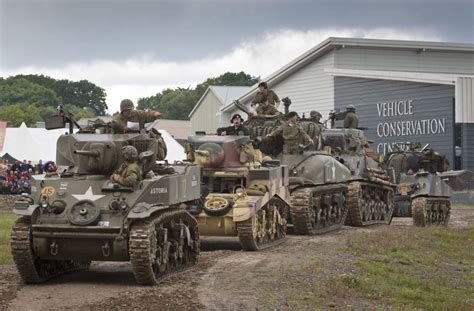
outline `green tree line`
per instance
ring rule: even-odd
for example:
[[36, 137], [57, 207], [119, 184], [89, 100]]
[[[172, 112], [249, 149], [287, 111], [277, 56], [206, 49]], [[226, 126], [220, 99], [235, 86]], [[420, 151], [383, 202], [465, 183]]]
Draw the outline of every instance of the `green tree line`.
[[148, 109], [161, 112], [163, 118], [168, 119], [186, 120], [193, 107], [197, 103], [209, 86], [213, 85], [238, 86], [249, 86], [253, 85], [259, 81], [259, 77], [254, 77], [244, 72], [235, 73], [227, 72], [217, 77], [210, 78], [199, 84], [194, 88], [184, 88], [166, 89], [150, 97], [140, 98], [138, 101], [138, 109]]
[[107, 110], [105, 90], [86, 80], [82, 80], [77, 82], [66, 80], [58, 80], [42, 75], [17, 75], [6, 78], [0, 78], [0, 120], [8, 121], [8, 126], [17, 127], [23, 122], [30, 126], [56, 113], [56, 109], [58, 105], [63, 105], [78, 118], [87, 117], [92, 117], [96, 115], [104, 115]]

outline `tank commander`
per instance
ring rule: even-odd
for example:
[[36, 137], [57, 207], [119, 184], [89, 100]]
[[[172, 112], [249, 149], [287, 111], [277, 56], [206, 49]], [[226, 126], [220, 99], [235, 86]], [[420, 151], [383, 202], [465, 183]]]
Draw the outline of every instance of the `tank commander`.
[[125, 99], [121, 101], [120, 108], [120, 114], [114, 117], [112, 124], [112, 128], [114, 133], [121, 134], [127, 132], [127, 122], [137, 122], [139, 125], [139, 130], [144, 129], [146, 123], [152, 122], [161, 117], [161, 113], [157, 111], [147, 111], [135, 110], [133, 102], [129, 99]]
[[296, 154], [300, 152], [299, 145], [301, 143], [308, 144], [314, 144], [314, 142], [311, 138], [299, 124], [297, 124], [298, 116], [296, 112], [293, 111], [288, 113], [287, 117], [287, 121], [279, 127], [266, 136], [271, 137], [282, 135], [284, 141], [283, 150], [283, 154]]
[[350, 105], [346, 107], [346, 114], [344, 120], [344, 128], [356, 128], [358, 127], [359, 119], [356, 113], [355, 114], [356, 108], [352, 105]]
[[266, 82], [262, 82], [258, 84], [258, 86], [259, 90], [255, 96], [252, 101], [252, 106], [256, 105], [257, 104], [261, 104], [267, 101], [274, 107], [278, 107], [280, 100], [279, 98], [273, 90], [269, 89], [267, 84]]
[[120, 184], [128, 187], [132, 187], [140, 181], [141, 177], [141, 170], [137, 164], [138, 158], [138, 152], [136, 148], [132, 146], [129, 145], [122, 147], [122, 155], [125, 162], [121, 164], [118, 170], [114, 172], [111, 177], [111, 180]]
[[244, 120], [241, 116], [240, 114], [234, 114], [231, 119], [232, 126], [219, 128], [217, 130], [217, 134], [222, 136], [226, 135], [230, 136], [234, 135], [235, 136], [249, 136], [250, 132], [248, 128], [244, 125], [243, 124]]

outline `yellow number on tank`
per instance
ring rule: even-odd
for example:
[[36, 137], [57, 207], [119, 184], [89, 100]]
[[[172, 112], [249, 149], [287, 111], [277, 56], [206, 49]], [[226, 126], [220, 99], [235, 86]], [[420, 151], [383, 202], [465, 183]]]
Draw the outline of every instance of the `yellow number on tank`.
[[55, 189], [52, 187], [47, 186], [49, 187], [44, 187], [41, 191], [42, 195], [45, 196], [49, 197], [53, 195], [55, 193]]

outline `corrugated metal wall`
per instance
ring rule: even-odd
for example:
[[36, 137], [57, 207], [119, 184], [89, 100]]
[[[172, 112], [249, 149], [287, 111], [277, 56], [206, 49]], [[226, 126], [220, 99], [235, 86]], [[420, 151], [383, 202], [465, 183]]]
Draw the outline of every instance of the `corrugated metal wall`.
[[207, 133], [215, 133], [218, 126], [218, 118], [216, 115], [221, 107], [221, 103], [220, 102], [212, 91], [209, 91], [203, 99], [200, 105], [191, 117], [191, 130], [193, 134], [197, 131], [204, 131]]
[[[450, 163], [454, 164], [454, 106], [453, 102], [454, 94], [454, 86], [410, 82], [340, 77], [335, 77], [335, 107], [344, 111], [346, 106], [350, 104], [356, 106], [360, 121], [359, 126], [368, 128], [366, 134], [368, 138], [376, 142], [372, 145], [382, 153], [388, 149], [388, 143], [419, 142], [423, 144], [430, 143], [432, 147], [449, 158]], [[412, 101], [412, 114], [407, 111], [402, 111], [402, 115], [383, 116], [383, 103], [406, 101], [409, 106], [408, 101]], [[413, 134], [407, 130], [403, 131], [403, 126], [413, 126], [413, 124], [420, 124], [420, 131]], [[389, 135], [384, 135], [384, 130], [389, 126], [400, 127], [401, 131], [394, 134], [388, 130]], [[429, 134], [433, 128], [439, 129], [435, 134]], [[430, 124], [434, 122], [429, 130], [426, 126]], [[405, 103], [399, 106], [405, 109]]]
[[465, 77], [457, 78], [456, 87], [456, 101], [457, 105], [456, 116], [456, 123], [474, 123], [474, 79]]
[[462, 125], [462, 168], [469, 170], [474, 171], [474, 123], [466, 123]]
[[454, 73], [457, 74], [474, 74], [474, 54], [471, 53], [435, 52], [430, 51], [417, 53], [416, 51], [412, 50], [376, 49], [347, 47], [335, 51], [335, 68], [374, 70], [380, 70], [418, 72]]

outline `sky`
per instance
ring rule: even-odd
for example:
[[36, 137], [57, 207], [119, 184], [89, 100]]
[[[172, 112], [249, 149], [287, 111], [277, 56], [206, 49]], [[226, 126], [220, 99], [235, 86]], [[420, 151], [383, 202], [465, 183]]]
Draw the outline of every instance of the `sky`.
[[150, 96], [170, 87], [192, 87], [208, 78], [217, 76], [228, 71], [235, 72], [243, 71], [254, 76], [265, 77], [329, 37], [345, 37], [474, 43], [474, 0], [260, 0], [187, 0], [159, 1], [145, 0], [0, 0], [0, 76], [5, 77], [17, 74], [44, 74], [57, 79], [88, 80], [105, 89], [110, 113], [118, 111], [121, 99], [129, 98], [136, 102], [138, 98]]

